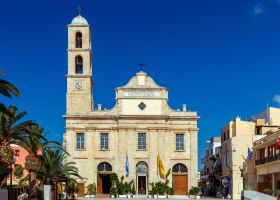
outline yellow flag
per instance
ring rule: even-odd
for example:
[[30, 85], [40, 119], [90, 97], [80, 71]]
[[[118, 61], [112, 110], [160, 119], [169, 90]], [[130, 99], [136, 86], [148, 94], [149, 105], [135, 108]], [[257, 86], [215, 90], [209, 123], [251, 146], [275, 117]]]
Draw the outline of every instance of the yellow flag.
[[164, 178], [166, 174], [162, 161], [159, 152], [157, 158], [157, 163], [159, 171], [160, 177], [163, 178]]
[[61, 183], [57, 183], [57, 192], [58, 194], [62, 194], [62, 184]]

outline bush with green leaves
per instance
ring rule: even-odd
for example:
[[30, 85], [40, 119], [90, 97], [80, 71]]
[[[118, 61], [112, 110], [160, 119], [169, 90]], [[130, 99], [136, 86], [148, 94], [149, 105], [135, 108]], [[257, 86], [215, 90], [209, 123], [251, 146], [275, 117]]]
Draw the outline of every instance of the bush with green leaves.
[[118, 175], [116, 173], [112, 173], [111, 175], [110, 173], [110, 181], [111, 181], [113, 186], [116, 186], [119, 182]]
[[96, 185], [94, 182], [93, 184], [89, 184], [87, 187], [87, 193], [90, 195], [96, 195]]
[[118, 192], [118, 191], [117, 187], [111, 187], [110, 192], [111, 195], [115, 197], [117, 196]]
[[120, 181], [117, 182], [117, 187], [119, 196], [120, 195], [124, 195], [132, 193], [132, 185], [134, 184], [134, 180], [132, 180], [129, 182], [124, 182], [124, 176], [122, 176], [120, 180]]
[[18, 179], [20, 179], [23, 175], [23, 167], [20, 165], [16, 165], [15, 169], [14, 170], [14, 176]]
[[172, 196], [173, 194], [174, 196], [174, 190], [173, 186], [171, 187], [169, 187], [167, 191], [167, 194]]
[[277, 197], [280, 195], [280, 190], [278, 189], [273, 189], [272, 192], [273, 195]]
[[165, 177], [165, 182], [161, 182], [161, 181], [154, 183], [155, 182], [150, 183], [150, 184], [152, 188], [149, 192], [150, 195], [166, 195], [164, 194], [173, 195], [174, 193], [174, 189], [168, 186], [169, 182], [168, 178], [170, 174], [170, 169], [169, 169]]
[[189, 194], [192, 195], [197, 195], [199, 193], [200, 189], [199, 187], [193, 187], [189, 190]]
[[263, 191], [263, 193], [267, 194], [271, 194], [272, 192], [272, 190], [268, 188], [265, 188]]
[[134, 180], [131, 188], [131, 194], [135, 195], [136, 194], [136, 190]]

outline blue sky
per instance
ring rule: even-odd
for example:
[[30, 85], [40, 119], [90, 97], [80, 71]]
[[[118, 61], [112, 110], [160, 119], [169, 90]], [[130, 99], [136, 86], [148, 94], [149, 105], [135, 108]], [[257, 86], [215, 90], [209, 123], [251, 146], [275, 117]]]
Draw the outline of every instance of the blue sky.
[[199, 122], [199, 157], [203, 154], [204, 141], [220, 134], [220, 128], [238, 115], [245, 119], [265, 109], [267, 100], [270, 106], [279, 107], [280, 99], [279, 77], [280, 69], [280, 1], [274, 0], [233, 0], [229, 1], [219, 0], [117, 0], [64, 0], [56, 1], [52, 0], [44, 1], [1, 1], [0, 24], [0, 68], [6, 71], [5, 78], [16, 84], [22, 92], [22, 97], [10, 99], [0, 97], [6, 104], [15, 104], [22, 110], [28, 111], [27, 119], [35, 119], [49, 131], [48, 138], [61, 141], [65, 123], [62, 117], [65, 112], [65, 105], [67, 62], [67, 26], [76, 14], [76, 8], [78, 4], [82, 4], [82, 14], [89, 22], [93, 31], [93, 71], [95, 104], [102, 103], [103, 107], [110, 108], [114, 106], [114, 88], [125, 84], [139, 69], [136, 64], [141, 60], [146, 63], [145, 71], [161, 85], [169, 88], [169, 104], [175, 109], [186, 103], [189, 109], [197, 111], [201, 118]]

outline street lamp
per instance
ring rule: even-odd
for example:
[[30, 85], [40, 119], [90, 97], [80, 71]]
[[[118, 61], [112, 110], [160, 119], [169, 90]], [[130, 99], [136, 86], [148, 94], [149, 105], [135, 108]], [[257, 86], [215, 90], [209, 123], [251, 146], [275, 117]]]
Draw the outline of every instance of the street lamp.
[[12, 165], [16, 162], [16, 158], [13, 158], [13, 159], [10, 165], [11, 169], [10, 179], [10, 183], [9, 198], [11, 200], [13, 200], [12, 183], [12, 178], [13, 170]]

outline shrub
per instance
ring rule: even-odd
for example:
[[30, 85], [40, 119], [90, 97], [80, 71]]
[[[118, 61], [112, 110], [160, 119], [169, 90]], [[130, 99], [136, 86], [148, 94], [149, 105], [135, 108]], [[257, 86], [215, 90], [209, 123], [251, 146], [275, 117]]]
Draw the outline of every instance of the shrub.
[[136, 190], [134, 180], [131, 188], [131, 194], [135, 195], [136, 194]]
[[174, 196], [174, 190], [173, 185], [170, 189], [170, 186], [167, 191], [167, 194], [172, 196], [173, 194]]
[[135, 190], [135, 185], [134, 187], [134, 191], [132, 192], [132, 187], [134, 184], [134, 180], [132, 180], [128, 183], [129, 182], [124, 182], [124, 176], [122, 176], [120, 181], [118, 181], [117, 186], [118, 191], [116, 192], [120, 195], [125, 195], [131, 193], [135, 192], [134, 194], [136, 193]]
[[23, 175], [23, 167], [21, 165], [17, 165], [14, 170], [14, 176], [18, 179], [20, 179]]
[[169, 187], [168, 185], [169, 183], [168, 177], [170, 174], [170, 170], [168, 170], [167, 175], [165, 177], [165, 182], [161, 182], [161, 181], [154, 183], [153, 182], [151, 183], [150, 184], [152, 188], [149, 192], [150, 195], [163, 195], [167, 194], [172, 195], [174, 194], [174, 189]]
[[271, 194], [272, 192], [272, 190], [268, 188], [265, 188], [263, 191], [263, 193], [267, 194]]
[[117, 196], [118, 192], [118, 191], [117, 187], [111, 187], [110, 192], [111, 195], [115, 197]]
[[193, 187], [189, 190], [189, 194], [192, 195], [197, 195], [199, 193], [200, 189], [199, 187]]
[[94, 182], [93, 184], [89, 184], [87, 187], [87, 193], [90, 195], [95, 195], [96, 193], [96, 185]]
[[111, 181], [113, 186], [117, 186], [115, 185], [119, 183], [118, 175], [116, 173], [112, 173], [111, 175], [110, 173], [110, 181]]

